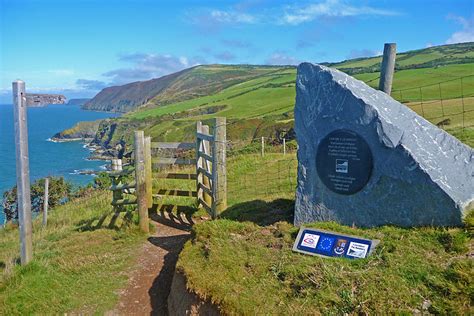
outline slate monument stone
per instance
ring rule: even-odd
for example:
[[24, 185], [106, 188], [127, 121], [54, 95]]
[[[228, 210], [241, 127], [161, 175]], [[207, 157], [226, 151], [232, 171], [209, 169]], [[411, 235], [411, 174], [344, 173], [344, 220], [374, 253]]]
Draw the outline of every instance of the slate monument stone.
[[318, 65], [304, 63], [298, 66], [295, 114], [295, 128], [298, 145], [298, 181], [295, 211], [295, 225], [315, 221], [336, 221], [347, 225], [374, 226], [389, 224], [404, 226], [439, 225], [445, 226], [460, 225], [465, 214], [474, 207], [474, 150], [418, 115], [412, 110], [383, 93], [339, 71]]

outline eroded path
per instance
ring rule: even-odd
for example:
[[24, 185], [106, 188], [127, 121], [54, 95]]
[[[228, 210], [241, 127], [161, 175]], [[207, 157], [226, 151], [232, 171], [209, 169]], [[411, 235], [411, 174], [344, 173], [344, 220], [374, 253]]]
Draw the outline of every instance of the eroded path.
[[168, 315], [167, 310], [167, 298], [169, 293], [178, 256], [184, 244], [190, 237], [190, 233], [192, 220], [183, 214], [177, 216], [166, 212], [162, 212], [157, 214], [151, 215], [152, 222], [156, 227], [156, 232], [150, 237], [139, 253], [136, 266], [133, 271], [129, 276], [129, 281], [127, 287], [121, 290], [119, 302], [115, 308], [109, 315]]

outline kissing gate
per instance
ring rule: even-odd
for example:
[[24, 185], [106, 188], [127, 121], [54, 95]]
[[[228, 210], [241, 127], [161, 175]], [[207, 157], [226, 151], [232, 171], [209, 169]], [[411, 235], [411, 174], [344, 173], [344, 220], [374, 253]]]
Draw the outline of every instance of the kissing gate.
[[[178, 142], [151, 142], [151, 137], [145, 137], [143, 131], [135, 131], [134, 137], [135, 143], [134, 153], [135, 159], [134, 163], [122, 169], [120, 160], [112, 160], [112, 170], [109, 174], [112, 181], [110, 189], [113, 193], [113, 199], [112, 203], [116, 215], [124, 209], [124, 205], [137, 204], [139, 217], [140, 227], [143, 231], [148, 231], [148, 209], [152, 207], [155, 200], [160, 200], [167, 196], [177, 196], [197, 199], [197, 206], [205, 209], [213, 219], [217, 218], [221, 212], [227, 208], [226, 149], [226, 118], [214, 118], [214, 133], [211, 135], [209, 125], [204, 125], [199, 120], [196, 125], [196, 143]], [[170, 179], [188, 181], [196, 181], [196, 190], [153, 188], [152, 179]], [[154, 151], [160, 153], [160, 149], [173, 152], [173, 158], [167, 158], [153, 155]], [[195, 151], [194, 158], [183, 158], [182, 153]], [[177, 173], [171, 170], [171, 166], [182, 166], [182, 172]], [[135, 172], [135, 181], [126, 184], [126, 179]]]

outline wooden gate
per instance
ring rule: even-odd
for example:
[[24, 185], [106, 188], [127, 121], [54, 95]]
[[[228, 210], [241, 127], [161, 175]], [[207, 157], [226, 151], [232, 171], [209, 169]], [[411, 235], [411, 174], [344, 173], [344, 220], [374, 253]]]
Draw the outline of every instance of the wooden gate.
[[[217, 218], [221, 212], [227, 208], [226, 149], [226, 118], [214, 118], [214, 133], [211, 135], [209, 125], [204, 125], [199, 121], [196, 126], [196, 142], [151, 142], [151, 137], [145, 137], [143, 131], [135, 131], [134, 167], [126, 170], [111, 172], [113, 182], [110, 189], [114, 192], [112, 204], [118, 212], [122, 210], [124, 205], [131, 204], [137, 204], [140, 221], [140, 226], [143, 231], [148, 231], [148, 209], [155, 204], [160, 205], [164, 197], [169, 196], [192, 198], [197, 200], [197, 206], [205, 209], [213, 219]], [[195, 191], [183, 188], [153, 188], [152, 179], [168, 179], [188, 181], [196, 181]], [[122, 177], [135, 172], [135, 181], [128, 183], [122, 182]], [[164, 150], [174, 153], [172, 157], [166, 157], [154, 154]], [[135, 194], [136, 198], [123, 199], [123, 193]], [[192, 158], [182, 156], [183, 152], [188, 152], [193, 151]], [[174, 172], [177, 166], [184, 166], [180, 172]]]
[[214, 134], [209, 134], [209, 125], [203, 125], [202, 122], [197, 122], [196, 135], [196, 160], [197, 182], [197, 190], [198, 206], [204, 208], [210, 214], [213, 219], [218, 217], [221, 212], [227, 208], [227, 192], [226, 187], [227, 183], [226, 170], [226, 118], [216, 118], [214, 121]]

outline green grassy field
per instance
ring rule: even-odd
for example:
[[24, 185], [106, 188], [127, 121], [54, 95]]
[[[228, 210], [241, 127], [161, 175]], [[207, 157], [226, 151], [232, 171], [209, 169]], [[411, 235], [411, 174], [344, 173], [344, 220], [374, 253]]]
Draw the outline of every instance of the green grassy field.
[[[99, 140], [111, 146], [124, 140], [128, 143], [132, 142], [131, 130], [141, 129], [158, 141], [184, 141], [193, 139], [195, 122], [200, 119], [209, 122], [214, 116], [225, 116], [231, 124], [228, 128], [228, 138], [233, 142], [247, 147], [252, 140], [262, 136], [270, 138], [284, 137], [293, 128], [293, 112], [295, 100], [295, 87], [296, 69], [292, 67], [254, 67], [249, 74], [245, 65], [210, 65], [193, 68], [191, 79], [187, 80], [182, 78], [168, 94], [153, 99], [146, 105], [126, 114], [120, 119], [112, 120], [99, 131]], [[442, 46], [397, 54], [397, 70], [394, 77], [392, 97], [408, 106], [434, 124], [444, 121], [442, 127], [472, 147], [474, 140], [471, 136], [474, 128], [474, 104], [472, 98], [474, 94], [474, 58], [472, 53], [473, 43]], [[358, 69], [354, 76], [375, 88], [378, 84], [380, 57], [375, 57], [341, 62], [330, 65], [350, 73]], [[189, 95], [189, 89], [196, 91], [196, 87], [189, 87], [200, 75], [206, 83], [191, 98], [181, 102], [178, 88], [183, 89], [184, 94]], [[206, 88], [212, 78], [227, 81], [226, 85], [218, 85], [223, 89]], [[239, 76], [239, 82], [232, 83], [232, 73]]]
[[312, 314], [411, 314], [419, 312], [441, 314], [467, 314], [473, 311], [470, 303], [474, 294], [473, 280], [474, 276], [473, 262], [467, 255], [472, 244], [472, 222], [465, 228], [420, 228], [408, 229], [389, 226], [369, 229], [353, 228], [332, 223], [318, 223], [307, 226], [382, 240], [376, 251], [369, 259], [357, 260], [315, 257], [294, 253], [291, 249], [298, 229], [292, 225], [295, 178], [295, 174], [278, 175], [277, 170], [295, 170], [296, 162], [294, 155], [271, 154], [263, 158], [256, 155], [236, 156], [229, 161], [229, 208], [221, 215], [221, 219], [195, 225], [193, 239], [186, 244], [176, 267], [188, 278], [187, 286], [196, 293], [220, 306], [223, 312], [230, 315], [249, 315], [262, 314], [275, 315]]
[[[469, 300], [474, 293], [472, 260], [465, 256], [472, 245], [472, 227], [447, 229], [425, 228], [408, 229], [389, 227], [366, 229], [352, 228], [331, 223], [319, 223], [310, 226], [382, 240], [374, 256], [365, 260], [325, 259], [293, 253], [290, 249], [297, 230], [292, 224], [297, 160], [294, 152], [281, 155], [281, 147], [276, 146], [262, 158], [254, 153], [233, 152], [228, 159], [228, 207], [218, 220], [199, 223], [194, 226], [193, 240], [187, 243], [178, 261], [178, 269], [187, 276], [189, 288], [218, 304], [229, 314], [313, 314], [318, 312], [329, 313], [383, 313], [423, 311], [423, 303], [431, 313], [452, 314], [468, 313], [470, 307]], [[0, 231], [0, 314], [10, 315], [71, 313], [100, 314], [112, 308], [117, 301], [117, 291], [126, 284], [126, 273], [133, 267], [135, 254], [147, 237], [137, 232], [135, 217], [130, 228], [122, 216], [111, 226], [110, 194], [99, 191], [55, 209], [51, 212], [48, 228], [42, 229], [38, 220], [34, 225], [35, 260], [25, 268], [18, 265], [18, 230], [11, 227]], [[195, 210], [195, 199], [168, 198], [154, 201], [159, 204], [187, 205], [188, 215], [200, 219], [206, 216], [205, 210]], [[195, 181], [169, 180], [154, 179], [154, 191], [162, 188], [195, 190]], [[177, 169], [178, 173], [191, 170]]]
[[56, 208], [50, 212], [47, 228], [42, 228], [40, 219], [34, 221], [33, 231], [34, 260], [26, 266], [19, 266], [19, 242], [18, 229], [10, 227], [0, 230], [0, 315], [63, 314], [67, 312], [73, 312], [77, 314], [87, 314], [102, 313], [114, 307], [117, 299], [116, 290], [124, 286], [127, 281], [126, 273], [134, 262], [134, 255], [147, 237], [138, 232], [134, 223], [129, 228], [122, 216], [111, 226], [111, 194], [99, 191]]

